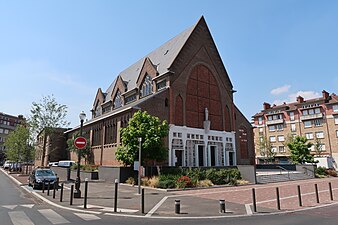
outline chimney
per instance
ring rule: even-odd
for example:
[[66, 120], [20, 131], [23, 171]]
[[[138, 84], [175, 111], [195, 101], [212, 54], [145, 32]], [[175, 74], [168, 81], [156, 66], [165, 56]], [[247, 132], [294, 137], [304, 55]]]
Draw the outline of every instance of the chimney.
[[304, 102], [304, 98], [302, 96], [298, 96], [297, 99], [298, 104], [299, 103], [303, 103]]
[[271, 107], [272, 106], [268, 103], [264, 102], [263, 105], [264, 110], [270, 109]]
[[323, 90], [322, 93], [322, 95], [325, 100], [328, 99], [329, 95], [329, 93], [327, 91]]

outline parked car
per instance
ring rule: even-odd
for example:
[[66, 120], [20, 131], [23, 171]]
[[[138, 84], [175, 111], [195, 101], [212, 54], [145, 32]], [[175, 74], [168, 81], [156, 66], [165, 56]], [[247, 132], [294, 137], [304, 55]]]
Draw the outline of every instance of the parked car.
[[29, 186], [31, 186], [34, 188], [32, 189], [42, 188], [44, 182], [47, 188], [48, 184], [53, 185], [57, 182], [57, 176], [53, 170], [45, 168], [36, 168], [38, 169], [34, 169], [29, 176], [28, 183], [29, 181]]
[[76, 161], [64, 160], [63, 161], [59, 161], [58, 164], [59, 167], [62, 167], [69, 168], [77, 163], [74, 162]]
[[10, 168], [12, 164], [13, 163], [15, 162], [11, 161], [7, 160], [7, 162], [6, 160], [3, 166], [4, 169], [10, 169]]
[[57, 167], [58, 166], [58, 162], [50, 162], [48, 165], [48, 166], [53, 167]]

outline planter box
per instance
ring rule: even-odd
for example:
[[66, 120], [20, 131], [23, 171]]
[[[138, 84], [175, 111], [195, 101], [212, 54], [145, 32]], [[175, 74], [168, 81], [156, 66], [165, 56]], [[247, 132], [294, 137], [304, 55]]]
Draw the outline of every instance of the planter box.
[[118, 182], [124, 182], [130, 177], [138, 178], [137, 177], [137, 171], [135, 171], [134, 172], [133, 167], [115, 167], [103, 166], [99, 166], [99, 175], [101, 180], [103, 180], [113, 182], [117, 179], [120, 181]]

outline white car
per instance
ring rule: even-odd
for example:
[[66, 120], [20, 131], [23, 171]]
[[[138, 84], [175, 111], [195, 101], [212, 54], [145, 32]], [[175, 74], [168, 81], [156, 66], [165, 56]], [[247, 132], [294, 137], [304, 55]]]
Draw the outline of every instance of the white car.
[[7, 160], [7, 162], [6, 160], [3, 166], [4, 169], [9, 169], [11, 165], [12, 164], [15, 162], [11, 161]]
[[57, 167], [59, 163], [57, 162], [51, 162], [47, 165], [50, 167]]

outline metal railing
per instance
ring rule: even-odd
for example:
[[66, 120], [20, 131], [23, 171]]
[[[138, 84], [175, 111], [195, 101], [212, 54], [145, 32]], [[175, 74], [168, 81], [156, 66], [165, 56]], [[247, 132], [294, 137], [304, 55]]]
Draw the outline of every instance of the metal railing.
[[290, 178], [289, 170], [286, 169], [281, 166], [275, 166], [280, 169], [280, 174], [282, 174], [282, 170], [287, 172], [289, 180]]

